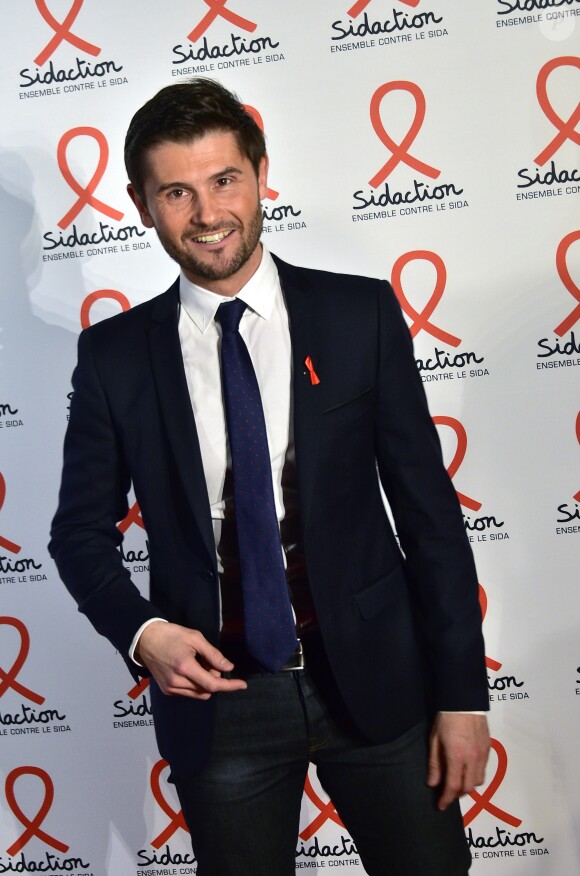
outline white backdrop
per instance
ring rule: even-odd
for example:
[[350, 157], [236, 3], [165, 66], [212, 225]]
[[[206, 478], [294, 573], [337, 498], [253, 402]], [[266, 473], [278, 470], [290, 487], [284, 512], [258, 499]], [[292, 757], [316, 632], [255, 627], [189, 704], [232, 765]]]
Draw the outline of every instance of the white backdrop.
[[[357, 0], [275, 3], [264, 0], [20, 0], [1, 0], [3, 58], [0, 235], [4, 281], [1, 303], [0, 466], [0, 871], [155, 876], [195, 873], [195, 864], [166, 769], [156, 753], [147, 687], [135, 691], [120, 658], [78, 615], [45, 550], [55, 506], [77, 333], [80, 328], [162, 292], [177, 274], [152, 233], [142, 228], [126, 194], [121, 145], [133, 112], [160, 87], [194, 74], [212, 75], [239, 93], [264, 124], [272, 163], [263, 239], [281, 257], [304, 265], [392, 279], [415, 339], [416, 355], [475, 552], [482, 588], [494, 745], [485, 786], [464, 804], [466, 831], [474, 853], [473, 874], [570, 876], [578, 871], [580, 657], [578, 567], [580, 518], [580, 237], [580, 0]], [[296, 870], [345, 867], [362, 874], [357, 852], [313, 774], [306, 788]], [[136, 508], [125, 524], [124, 561], [146, 589], [149, 553]]]

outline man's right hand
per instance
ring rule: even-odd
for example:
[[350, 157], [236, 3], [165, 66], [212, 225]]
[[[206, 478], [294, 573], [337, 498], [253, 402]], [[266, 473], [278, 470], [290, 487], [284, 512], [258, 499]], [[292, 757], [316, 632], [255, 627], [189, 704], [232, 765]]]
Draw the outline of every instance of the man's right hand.
[[233, 670], [233, 664], [198, 631], [175, 624], [156, 620], [144, 629], [137, 643], [136, 652], [137, 657], [149, 670], [163, 693], [206, 700], [214, 693], [222, 691], [227, 692], [247, 688], [247, 683], [241, 679], [226, 679], [220, 674]]

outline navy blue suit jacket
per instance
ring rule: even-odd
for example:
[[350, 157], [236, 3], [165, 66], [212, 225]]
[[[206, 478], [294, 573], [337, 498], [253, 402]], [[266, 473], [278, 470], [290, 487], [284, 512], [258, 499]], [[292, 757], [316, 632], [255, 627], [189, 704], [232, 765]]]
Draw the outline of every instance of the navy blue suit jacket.
[[[476, 573], [457, 498], [442, 461], [437, 433], [429, 414], [408, 331], [393, 292], [387, 282], [294, 267], [276, 259], [290, 320], [293, 355], [294, 432], [303, 542], [311, 588], [324, 645], [335, 680], [353, 720], [371, 741], [391, 740], [434, 710], [477, 710], [487, 708], [487, 689]], [[196, 428], [187, 388], [178, 334], [178, 283], [165, 293], [80, 334], [58, 512], [54, 518], [50, 548], [64, 582], [93, 625], [123, 654], [133, 673], [138, 670], [128, 657], [128, 648], [141, 623], [156, 616], [199, 630], [216, 645], [219, 637], [219, 590], [212, 524]], [[204, 763], [211, 734], [214, 702], [164, 696], [152, 682], [152, 702], [159, 750], [176, 770], [196, 770]], [[116, 525], [127, 513], [127, 493], [132, 482], [150, 545], [150, 599], [142, 597], [125, 570], [118, 549], [121, 537]], [[380, 495], [379, 478], [391, 506], [401, 548], [397, 543]], [[304, 361], [309, 355], [321, 382], [313, 386]]]

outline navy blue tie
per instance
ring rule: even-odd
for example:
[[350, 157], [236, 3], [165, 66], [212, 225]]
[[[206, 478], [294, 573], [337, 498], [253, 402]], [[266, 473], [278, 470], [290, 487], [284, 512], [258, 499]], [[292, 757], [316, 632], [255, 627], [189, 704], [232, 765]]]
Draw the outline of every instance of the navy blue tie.
[[224, 401], [232, 463], [236, 524], [238, 539], [244, 611], [244, 625], [246, 642], [250, 655], [269, 671], [278, 672], [297, 648], [297, 640], [283, 560], [278, 521], [275, 508], [270, 457], [264, 415], [257, 379], [248, 350], [239, 332], [239, 324], [246, 305], [238, 299], [220, 304], [215, 317], [222, 327], [221, 358]]

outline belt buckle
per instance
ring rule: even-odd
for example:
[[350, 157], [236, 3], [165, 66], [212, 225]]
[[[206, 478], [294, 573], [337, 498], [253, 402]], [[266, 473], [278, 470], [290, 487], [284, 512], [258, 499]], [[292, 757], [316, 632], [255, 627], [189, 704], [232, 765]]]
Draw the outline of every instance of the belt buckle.
[[298, 646], [295, 652], [289, 659], [286, 664], [282, 667], [280, 671], [292, 671], [301, 670], [305, 668], [303, 645], [300, 639], [298, 639]]

